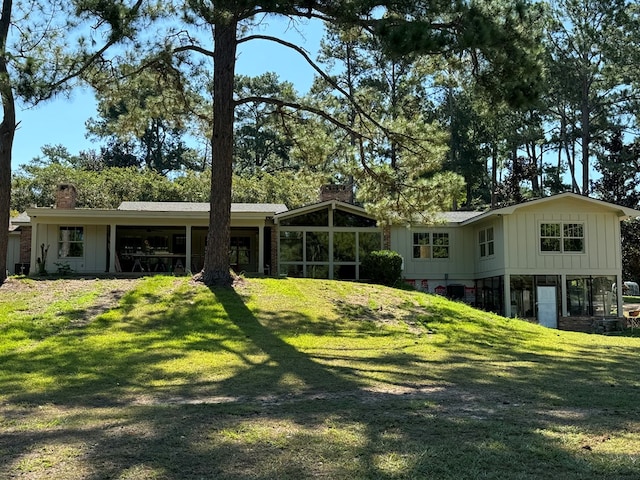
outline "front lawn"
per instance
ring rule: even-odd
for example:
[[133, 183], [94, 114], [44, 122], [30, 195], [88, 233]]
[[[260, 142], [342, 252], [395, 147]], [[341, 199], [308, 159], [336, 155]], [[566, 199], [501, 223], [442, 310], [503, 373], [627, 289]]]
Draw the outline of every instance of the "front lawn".
[[302, 279], [250, 279], [234, 289], [210, 290], [187, 279], [161, 276], [138, 280], [10, 280], [0, 291], [0, 478], [43, 479], [347, 479], [634, 479], [640, 477], [640, 339], [562, 332], [488, 314], [431, 295], [362, 284]]

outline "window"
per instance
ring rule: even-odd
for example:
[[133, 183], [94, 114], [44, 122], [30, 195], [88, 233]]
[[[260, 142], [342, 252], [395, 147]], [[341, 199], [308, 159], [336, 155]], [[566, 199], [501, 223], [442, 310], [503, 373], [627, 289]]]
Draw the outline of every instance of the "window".
[[333, 220], [334, 226], [339, 227], [358, 227], [375, 228], [377, 224], [376, 220], [368, 218], [362, 216], [336, 209], [333, 213]]
[[449, 258], [449, 238], [448, 233], [433, 233], [433, 248], [432, 250], [433, 258]]
[[79, 258], [84, 256], [84, 242], [83, 227], [60, 227], [59, 234], [58, 257], [61, 258]]
[[479, 237], [480, 257], [485, 257], [494, 255], [495, 251], [494, 246], [494, 231], [492, 226], [487, 228], [479, 231]]
[[541, 252], [565, 252], [580, 253], [584, 252], [584, 226], [580, 223], [543, 223], [540, 227], [540, 248]]
[[280, 223], [283, 226], [328, 226], [329, 218], [329, 213], [328, 209], [323, 209], [304, 214], [281, 220]]
[[233, 268], [244, 269], [250, 264], [251, 241], [250, 237], [244, 237], [232, 236], [230, 240], [230, 262]]
[[449, 258], [449, 233], [444, 233], [417, 232], [413, 234], [413, 259], [442, 259]]

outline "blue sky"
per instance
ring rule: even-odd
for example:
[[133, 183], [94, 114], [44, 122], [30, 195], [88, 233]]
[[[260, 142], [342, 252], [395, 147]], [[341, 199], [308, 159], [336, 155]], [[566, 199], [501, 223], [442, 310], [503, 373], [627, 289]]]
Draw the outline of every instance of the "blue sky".
[[[96, 115], [95, 100], [89, 89], [76, 89], [69, 98], [58, 98], [40, 106], [26, 110], [18, 108], [17, 119], [19, 123], [14, 142], [12, 168], [14, 170], [41, 154], [41, 146], [63, 144], [73, 155], [82, 150], [98, 149], [99, 145], [86, 138], [85, 121]], [[255, 76], [268, 72], [276, 72], [282, 81], [291, 81], [300, 93], [306, 93], [311, 85], [314, 73], [302, 57], [290, 50], [272, 42], [258, 41], [244, 43], [239, 50], [236, 70], [238, 74]], [[315, 59], [324, 30], [318, 22], [300, 26], [300, 32], [290, 28], [288, 22], [271, 17], [261, 33], [273, 33], [307, 50]]]

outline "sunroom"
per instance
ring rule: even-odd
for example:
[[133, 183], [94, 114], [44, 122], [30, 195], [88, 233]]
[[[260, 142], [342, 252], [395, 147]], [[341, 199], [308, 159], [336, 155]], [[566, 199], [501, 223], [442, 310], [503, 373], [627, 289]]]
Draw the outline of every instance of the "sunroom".
[[334, 200], [331, 200], [276, 215], [273, 219], [278, 226], [278, 273], [283, 276], [344, 280], [357, 280], [361, 279], [360, 264], [366, 254], [382, 248], [382, 231], [374, 218], [367, 214], [363, 208]]

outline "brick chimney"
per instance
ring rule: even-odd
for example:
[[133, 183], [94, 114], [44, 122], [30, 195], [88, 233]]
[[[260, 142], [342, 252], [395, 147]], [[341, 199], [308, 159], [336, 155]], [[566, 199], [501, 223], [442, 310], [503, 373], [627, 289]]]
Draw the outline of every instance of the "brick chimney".
[[55, 205], [57, 209], [74, 209], [76, 205], [77, 192], [75, 186], [71, 184], [59, 184], [56, 190], [55, 197]]
[[320, 201], [334, 200], [341, 201], [347, 203], [354, 204], [354, 198], [353, 189], [352, 185], [345, 185], [343, 184], [339, 185], [331, 184], [321, 186], [320, 193]]

